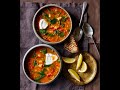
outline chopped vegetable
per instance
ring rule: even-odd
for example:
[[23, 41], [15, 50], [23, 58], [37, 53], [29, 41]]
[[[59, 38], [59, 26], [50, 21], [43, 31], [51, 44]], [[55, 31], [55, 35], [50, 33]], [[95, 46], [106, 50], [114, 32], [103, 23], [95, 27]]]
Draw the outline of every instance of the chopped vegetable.
[[32, 57], [32, 58], [36, 57], [36, 54], [34, 50]]
[[35, 67], [37, 64], [36, 60], [35, 59], [33, 63]]
[[64, 36], [64, 33], [62, 32], [58, 34], [61, 38], [62, 37]]
[[56, 30], [55, 33], [56, 34], [61, 37], [65, 36], [64, 35], [64, 33], [58, 30]]
[[48, 7], [47, 10], [52, 14], [53, 14], [53, 10], [52, 12]]
[[38, 31], [42, 34], [46, 34], [47, 33], [45, 29], [41, 29]]
[[57, 19], [55, 18], [50, 21], [51, 24], [55, 24], [57, 21]]
[[60, 59], [56, 60], [59, 62], [60, 62]]
[[50, 22], [51, 21], [48, 14], [44, 13], [43, 12], [43, 17], [44, 17]]
[[70, 30], [71, 29], [66, 30], [69, 32]]
[[37, 81], [37, 82], [44, 77], [45, 77], [45, 74], [43, 69], [41, 72], [39, 72], [37, 73], [41, 75], [34, 80]]
[[41, 75], [45, 75], [44, 70], [40, 71], [42, 72], [37, 72]]
[[62, 16], [61, 22], [65, 22], [67, 18], [66, 16]]
[[44, 54], [48, 53], [47, 52], [47, 49], [46, 48], [39, 51], [42, 52]]
[[39, 72], [40, 76], [36, 78], [35, 79], [36, 83], [37, 82], [44, 77], [45, 77], [45, 76], [44, 72], [40, 72], [40, 74]]
[[48, 67], [52, 65], [44, 65], [44, 67]]
[[61, 26], [64, 27], [66, 25], [62, 23], [61, 22]]
[[55, 35], [51, 33], [47, 33], [47, 35], [51, 37]]

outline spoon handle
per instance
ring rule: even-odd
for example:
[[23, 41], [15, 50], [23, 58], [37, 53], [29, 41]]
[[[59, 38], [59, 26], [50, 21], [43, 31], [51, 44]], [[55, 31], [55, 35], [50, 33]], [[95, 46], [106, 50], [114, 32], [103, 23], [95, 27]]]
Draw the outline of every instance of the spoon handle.
[[87, 6], [87, 2], [85, 1], [84, 0], [83, 5], [82, 12], [79, 24], [79, 28], [80, 27], [83, 16], [85, 10]]
[[92, 40], [96, 50], [98, 55], [98, 58], [100, 58], [100, 54], [96, 45], [94, 41], [93, 37], [91, 37]]

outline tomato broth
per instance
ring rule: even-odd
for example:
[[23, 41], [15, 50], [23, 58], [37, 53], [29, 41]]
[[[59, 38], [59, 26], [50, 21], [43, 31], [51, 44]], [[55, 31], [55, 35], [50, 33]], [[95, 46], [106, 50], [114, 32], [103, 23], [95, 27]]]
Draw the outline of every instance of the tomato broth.
[[[36, 30], [39, 36], [45, 40], [49, 42], [58, 42], [63, 40], [67, 37], [70, 32], [71, 26], [71, 20], [69, 15], [62, 9], [58, 7], [52, 6], [48, 6], [50, 7], [47, 7], [41, 10], [39, 14], [38, 14], [36, 18], [36, 22], [35, 24]], [[45, 29], [40, 29], [39, 24], [39, 23], [41, 19], [44, 19], [48, 24], [47, 28]]]
[[[60, 70], [61, 64], [60, 58], [56, 52], [55, 50], [54, 52], [54, 50], [47, 47], [46, 47], [40, 46], [42, 47], [38, 47], [34, 49], [27, 55], [25, 65], [26, 65], [25, 68], [26, 66], [26, 71], [29, 77], [33, 80], [40, 83], [47, 83], [54, 79], [55, 79], [55, 78], [58, 74]], [[55, 60], [52, 64], [48, 65], [45, 65], [46, 55], [47, 54], [49, 54], [57, 57], [56, 62]]]

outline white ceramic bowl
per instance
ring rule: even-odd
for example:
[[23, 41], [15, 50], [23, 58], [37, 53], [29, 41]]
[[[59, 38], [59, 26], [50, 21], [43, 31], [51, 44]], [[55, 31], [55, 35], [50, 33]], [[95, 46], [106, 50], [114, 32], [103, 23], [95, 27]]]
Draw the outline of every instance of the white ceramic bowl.
[[[31, 82], [41, 85], [45, 85], [49, 84], [55, 80], [57, 78], [61, 71], [62, 67], [62, 60], [60, 55], [56, 49], [49, 45], [45, 44], [40, 44], [36, 45], [30, 48], [25, 54], [23, 58], [22, 67], [23, 67], [23, 71], [25, 75]], [[60, 63], [61, 63], [59, 72], [58, 73], [53, 80], [50, 81], [46, 83], [42, 83], [36, 82], [30, 78], [26, 71], [26, 67], [25, 66], [26, 62], [24, 61], [28, 60], [26, 58], [29, 53], [34, 49], [38, 47], [42, 47], [41, 46], [50, 48], [51, 49], [55, 51], [58, 55], [60, 59]]]
[[[43, 42], [47, 44], [57, 44], [62, 42], [67, 39], [67, 38], [70, 34], [72, 29], [72, 20], [69, 14], [65, 9], [60, 6], [56, 4], [48, 4], [44, 6], [43, 6], [39, 9], [38, 9], [33, 18], [33, 20], [32, 24], [35, 35]], [[41, 13], [41, 10], [47, 7], [51, 7], [52, 6], [60, 8], [66, 12], [70, 19], [71, 25], [70, 31], [69, 32], [67, 36], [62, 40], [58, 42], [50, 42], [45, 40], [41, 37], [40, 36], [39, 34], [38, 36], [38, 32], [37, 34], [35, 26], [36, 16], [37, 16], [40, 11]]]

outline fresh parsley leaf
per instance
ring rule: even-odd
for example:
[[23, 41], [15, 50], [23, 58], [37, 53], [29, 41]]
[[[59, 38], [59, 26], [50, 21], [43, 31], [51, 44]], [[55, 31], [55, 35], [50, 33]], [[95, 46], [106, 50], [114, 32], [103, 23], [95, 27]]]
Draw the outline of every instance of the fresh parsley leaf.
[[36, 60], [35, 59], [33, 63], [35, 67], [37, 64]]
[[49, 33], [45, 34], [51, 37], [55, 36], [53, 35], [55, 34]]
[[50, 22], [51, 21], [49, 17], [49, 15], [44, 12], [43, 13], [43, 17], [45, 18]]
[[39, 75], [45, 75], [44, 71], [42, 71], [37, 73], [41, 74]]
[[60, 62], [60, 59], [56, 60], [59, 62]]
[[56, 30], [55, 33], [56, 34], [61, 37], [65, 36], [64, 35], [64, 33], [58, 30]]
[[45, 48], [43, 49], [41, 49], [40, 52], [43, 52], [41, 53], [45, 54], [47, 53], [47, 49]]
[[66, 30], [69, 32], [70, 32], [70, 29]]
[[48, 67], [52, 65], [44, 65], [44, 67]]
[[59, 34], [61, 32], [59, 30], [55, 30], [55, 34]]
[[62, 16], [61, 21], [64, 22], [66, 21], [67, 17], [66, 16]]
[[62, 32], [58, 35], [61, 37], [65, 36], [64, 35], [64, 33]]
[[48, 7], [47, 10], [52, 14], [53, 14], [53, 10], [52, 12]]
[[44, 77], [45, 77], [45, 75], [44, 71], [39, 72], [37, 73], [41, 75], [34, 80], [37, 81], [37, 82]]
[[34, 79], [36, 82], [37, 82], [42, 78], [40, 76]]
[[37, 57], [36, 56], [36, 54], [34, 50], [32, 57], [33, 58]]
[[61, 26], [64, 27], [65, 27], [65, 24], [61, 23]]
[[42, 34], [46, 34], [47, 33], [45, 29], [41, 29], [38, 31]]
[[57, 21], [57, 19], [55, 18], [50, 21], [51, 24], [55, 24]]
[[40, 75], [39, 77], [35, 78], [36, 83], [37, 82], [44, 77], [45, 77], [45, 73], [44, 75]]

